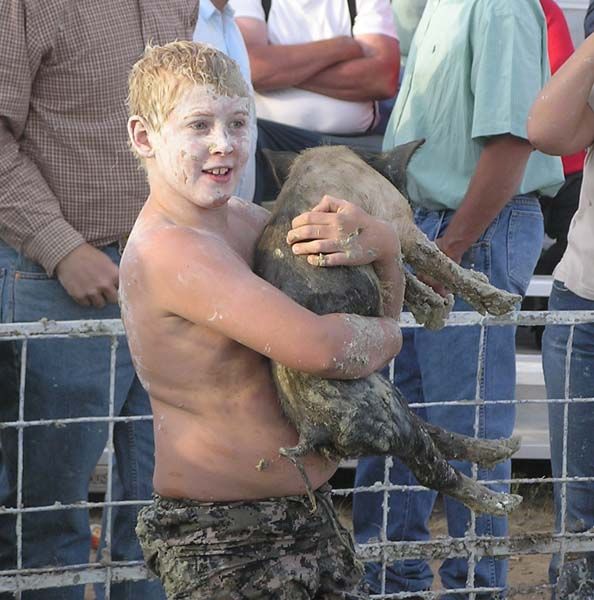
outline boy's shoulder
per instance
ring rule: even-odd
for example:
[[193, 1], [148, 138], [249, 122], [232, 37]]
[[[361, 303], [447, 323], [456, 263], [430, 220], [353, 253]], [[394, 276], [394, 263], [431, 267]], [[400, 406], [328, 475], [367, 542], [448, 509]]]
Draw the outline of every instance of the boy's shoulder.
[[232, 210], [234, 215], [241, 220], [245, 220], [262, 231], [270, 219], [270, 212], [266, 209], [252, 202], [244, 200], [238, 197], [232, 197], [230, 200], [230, 207]]
[[143, 264], [146, 269], [158, 269], [162, 266], [168, 269], [181, 262], [187, 262], [188, 260], [204, 258], [211, 254], [213, 250], [225, 245], [224, 240], [214, 232], [200, 228], [174, 224], [160, 224], [156, 226], [134, 229], [129, 239], [122, 259], [123, 263]]
[[186, 304], [187, 299], [191, 297], [197, 311], [200, 307], [202, 299], [209, 298], [213, 280], [222, 283], [235, 280], [238, 274], [251, 269], [224, 239], [210, 231], [179, 225], [161, 225], [138, 231], [133, 230], [122, 256], [120, 267], [120, 288], [127, 289], [130, 302], [140, 299], [146, 305], [163, 312], [181, 315], [187, 318], [181, 308]]

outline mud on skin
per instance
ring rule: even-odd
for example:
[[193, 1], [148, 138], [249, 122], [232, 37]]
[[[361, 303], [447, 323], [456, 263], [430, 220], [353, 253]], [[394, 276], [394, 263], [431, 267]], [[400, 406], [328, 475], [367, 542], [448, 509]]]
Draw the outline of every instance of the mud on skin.
[[[348, 313], [364, 316], [382, 316], [382, 289], [372, 266], [323, 268], [311, 266], [303, 256], [296, 256], [288, 249], [285, 241], [293, 218], [315, 206], [325, 193], [359, 205], [371, 215], [393, 222], [398, 232], [405, 262], [441, 281], [469, 301], [479, 312], [505, 313], [513, 309], [520, 298], [491, 286], [482, 275], [462, 268], [447, 257], [414, 226], [411, 209], [399, 190], [405, 190], [405, 170], [409, 159], [422, 142], [414, 142], [384, 154], [355, 153], [344, 146], [310, 148], [297, 157], [285, 152], [278, 157], [269, 156], [278, 179], [283, 184], [271, 218], [258, 244], [255, 271], [296, 301], [317, 314]], [[378, 373], [357, 380], [328, 380], [302, 373], [273, 362], [272, 371], [283, 410], [300, 434], [298, 445], [293, 448], [282, 448], [279, 452], [293, 462], [305, 480], [310, 497], [314, 501], [300, 458], [314, 450], [331, 459], [354, 458], [369, 455], [396, 455], [409, 467], [421, 484], [456, 498], [478, 513], [507, 514], [521, 502], [521, 496], [494, 492], [460, 473], [447, 462], [451, 459], [471, 460], [486, 468], [510, 457], [519, 449], [519, 439], [480, 440], [448, 432], [424, 422], [411, 411], [399, 391]], [[445, 299], [407, 272], [405, 300], [417, 321], [432, 329], [442, 327], [453, 304], [452, 297]]]

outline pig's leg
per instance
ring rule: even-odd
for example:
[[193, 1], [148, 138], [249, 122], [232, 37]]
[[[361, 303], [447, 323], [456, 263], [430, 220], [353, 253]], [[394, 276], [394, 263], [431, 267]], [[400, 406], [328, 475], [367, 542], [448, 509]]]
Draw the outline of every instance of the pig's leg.
[[[397, 388], [392, 388], [392, 444], [387, 453], [397, 455], [411, 470], [420, 484], [444, 493], [460, 501], [476, 512], [504, 515], [514, 509], [522, 501], [520, 496], [492, 491], [480, 483], [467, 477], [450, 465], [439, 446], [446, 445], [448, 449], [452, 449], [452, 443], [445, 445], [445, 439], [448, 434], [428, 424], [409, 409], [406, 401]], [[453, 446], [466, 449], [465, 445], [461, 443], [464, 437], [453, 434], [454, 442]], [[437, 444], [432, 438], [439, 432]], [[488, 459], [493, 459], [496, 453], [491, 452]]]
[[495, 492], [478, 482], [464, 475], [448, 463], [434, 444], [428, 432], [420, 429], [414, 434], [415, 441], [408, 440], [407, 446], [413, 450], [400, 458], [409, 467], [421, 485], [431, 488], [446, 494], [460, 501], [475, 512], [504, 516], [516, 508], [522, 501], [521, 496], [499, 492]]
[[459, 486], [452, 490], [446, 490], [445, 493], [458, 500], [477, 513], [485, 513], [500, 516], [505, 516], [517, 508], [522, 501], [522, 497], [515, 494], [511, 494], [494, 492], [483, 485], [460, 473], [461, 480]]
[[405, 293], [405, 303], [417, 322], [422, 325], [431, 330], [435, 330], [443, 328], [454, 303], [453, 297], [450, 293], [446, 299], [437, 293], [429, 286], [420, 281], [409, 271], [405, 269], [405, 278], [406, 282]]
[[496, 464], [511, 457], [519, 450], [521, 439], [518, 435], [507, 439], [478, 439], [446, 431], [436, 426], [423, 422], [424, 426], [427, 430], [438, 449], [448, 460], [457, 459], [476, 463], [485, 468], [491, 468]]
[[402, 411], [407, 410], [407, 415], [410, 420], [410, 429], [415, 430], [422, 430], [426, 431], [441, 454], [448, 460], [464, 460], [476, 463], [485, 468], [491, 468], [496, 464], [511, 457], [520, 447], [521, 437], [513, 436], [508, 439], [480, 439], [447, 431], [422, 419], [415, 413], [409, 410], [406, 401], [395, 387], [394, 400], [396, 405]]
[[436, 279], [455, 294], [463, 298], [481, 314], [488, 313], [496, 315], [501, 315], [512, 311], [517, 303], [521, 300], [520, 296], [499, 289], [491, 285], [484, 274], [462, 267], [450, 259], [417, 228], [410, 228], [402, 239], [402, 248], [405, 260], [417, 271]]

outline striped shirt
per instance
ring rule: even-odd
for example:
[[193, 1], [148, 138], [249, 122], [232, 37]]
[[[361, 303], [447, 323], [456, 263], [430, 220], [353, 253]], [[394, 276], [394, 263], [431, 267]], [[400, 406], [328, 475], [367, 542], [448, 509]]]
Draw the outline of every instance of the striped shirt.
[[0, 238], [43, 266], [50, 275], [66, 255], [85, 242], [100, 247], [127, 237], [148, 192], [145, 176], [127, 146], [126, 119], [127, 78], [130, 68], [141, 55], [147, 43], [160, 44], [177, 39], [192, 39], [198, 12], [198, 0], [1, 0], [0, 7], [2, 30], [0, 37]]

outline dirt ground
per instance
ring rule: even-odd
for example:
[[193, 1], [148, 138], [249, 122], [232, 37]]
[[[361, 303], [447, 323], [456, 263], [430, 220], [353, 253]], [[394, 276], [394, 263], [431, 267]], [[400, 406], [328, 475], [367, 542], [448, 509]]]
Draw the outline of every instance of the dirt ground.
[[[540, 533], [552, 533], [554, 525], [554, 517], [551, 485], [536, 484], [531, 486], [525, 486], [514, 491], [524, 496], [523, 504], [510, 516], [510, 536]], [[548, 567], [550, 559], [550, 554], [535, 554], [531, 555], [517, 555], [509, 557], [509, 573], [508, 578], [509, 592], [507, 598], [511, 600], [547, 600], [550, 596], [550, 589], [546, 587], [548, 583]], [[447, 537], [447, 526], [440, 498], [430, 521], [430, 527], [433, 537]], [[346, 527], [353, 530], [350, 518], [351, 504], [350, 499], [343, 499], [338, 505], [341, 520]], [[432, 561], [431, 565], [435, 576], [433, 591], [442, 589], [438, 572], [440, 561]]]

